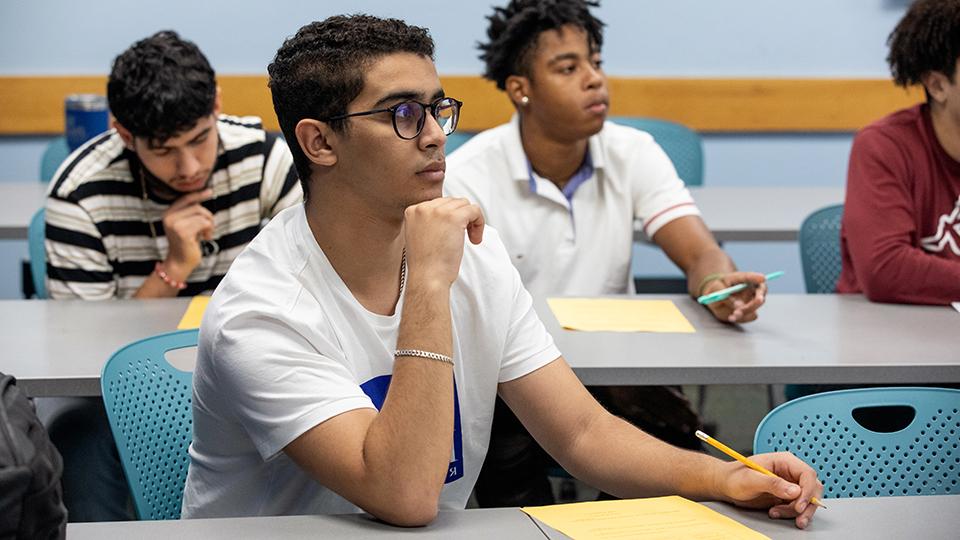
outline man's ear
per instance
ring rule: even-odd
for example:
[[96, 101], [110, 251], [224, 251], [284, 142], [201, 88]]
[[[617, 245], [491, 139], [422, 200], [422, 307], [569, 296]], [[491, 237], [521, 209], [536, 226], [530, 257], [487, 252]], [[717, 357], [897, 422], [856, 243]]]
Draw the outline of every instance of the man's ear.
[[521, 109], [525, 107], [530, 103], [531, 97], [531, 87], [530, 80], [526, 77], [518, 75], [511, 75], [505, 81], [505, 91], [508, 97], [517, 109]]
[[111, 126], [115, 129], [120, 136], [123, 142], [127, 149], [134, 151], [134, 138], [131, 132], [124, 127], [115, 119], [111, 117]]
[[216, 85], [215, 100], [212, 114], [215, 116], [219, 115], [222, 109], [221, 92], [221, 87], [218, 85]]
[[333, 143], [335, 139], [334, 134], [327, 123], [313, 119], [301, 119], [295, 129], [297, 141], [302, 151], [311, 162], [319, 166], [330, 167], [337, 163], [338, 157]]
[[921, 77], [921, 81], [932, 101], [941, 105], [944, 103], [947, 98], [949, 87], [951, 83], [948, 77], [943, 73], [931, 70], [925, 73]]

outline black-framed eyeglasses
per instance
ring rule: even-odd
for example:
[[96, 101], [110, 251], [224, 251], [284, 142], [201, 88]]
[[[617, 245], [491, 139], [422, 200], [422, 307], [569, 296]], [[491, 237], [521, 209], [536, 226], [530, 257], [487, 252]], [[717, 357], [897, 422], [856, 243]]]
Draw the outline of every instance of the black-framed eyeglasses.
[[445, 135], [453, 134], [457, 126], [462, 102], [450, 97], [442, 97], [429, 104], [422, 103], [414, 100], [405, 101], [392, 107], [332, 116], [322, 121], [334, 121], [356, 116], [363, 116], [387, 112], [392, 113], [392, 121], [395, 132], [402, 139], [409, 140], [417, 138], [424, 127], [427, 109], [430, 109], [432, 115]]

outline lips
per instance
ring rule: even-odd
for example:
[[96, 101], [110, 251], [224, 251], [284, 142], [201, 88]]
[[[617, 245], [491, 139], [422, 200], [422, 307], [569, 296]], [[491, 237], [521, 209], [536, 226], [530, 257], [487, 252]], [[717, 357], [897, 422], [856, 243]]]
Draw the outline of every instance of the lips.
[[417, 172], [417, 176], [423, 179], [435, 182], [443, 182], [445, 175], [445, 161], [438, 161], [432, 163], [423, 169]]
[[595, 113], [605, 113], [608, 108], [608, 100], [604, 98], [592, 101], [587, 104], [585, 108], [587, 111]]

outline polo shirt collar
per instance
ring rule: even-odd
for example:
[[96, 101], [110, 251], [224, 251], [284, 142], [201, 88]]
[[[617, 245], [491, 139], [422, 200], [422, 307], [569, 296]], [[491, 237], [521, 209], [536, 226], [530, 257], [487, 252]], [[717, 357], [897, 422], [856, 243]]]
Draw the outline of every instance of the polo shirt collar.
[[[520, 118], [518, 114], [514, 114], [510, 121], [510, 127], [505, 141], [504, 150], [511, 176], [514, 180], [528, 183], [531, 193], [536, 193], [536, 184], [531, 165], [524, 151], [520, 134]], [[581, 167], [574, 175], [563, 191], [564, 196], [569, 200], [573, 197], [574, 191], [598, 170], [602, 170], [604, 166], [604, 151], [602, 142], [599, 132], [588, 139], [588, 152]]]

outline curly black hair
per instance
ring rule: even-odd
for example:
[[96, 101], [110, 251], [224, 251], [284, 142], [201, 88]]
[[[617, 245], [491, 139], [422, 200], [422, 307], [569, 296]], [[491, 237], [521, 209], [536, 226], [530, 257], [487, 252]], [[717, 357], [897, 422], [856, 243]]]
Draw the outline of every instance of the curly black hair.
[[529, 76], [529, 60], [541, 33], [568, 25], [573, 25], [584, 30], [588, 35], [592, 45], [599, 50], [603, 39], [602, 30], [604, 23], [590, 14], [589, 7], [599, 7], [599, 0], [513, 0], [504, 8], [494, 8], [494, 13], [488, 17], [489, 25], [487, 32], [489, 43], [478, 43], [478, 47], [483, 53], [478, 57], [486, 64], [484, 77], [496, 83], [498, 89], [505, 90], [505, 80], [512, 75]]
[[[289, 144], [305, 196], [309, 194], [310, 163], [297, 142], [295, 129], [300, 120], [307, 118], [322, 119], [347, 113], [347, 106], [364, 90], [364, 70], [372, 62], [391, 53], [408, 52], [434, 59], [434, 43], [427, 29], [409, 25], [399, 19], [383, 19], [368, 15], [359, 14], [346, 16], [334, 16], [322, 21], [313, 22], [299, 29], [295, 35], [285, 40], [268, 69], [273, 102], [280, 126]], [[332, 130], [341, 131], [346, 128], [346, 119], [328, 122]]]
[[194, 43], [183, 39], [174, 31], [165, 30], [139, 41], [115, 58], [107, 86], [107, 92], [110, 111], [119, 123], [134, 135], [153, 141], [161, 142], [196, 125], [197, 121], [213, 112], [216, 96], [215, 74], [207, 59]]
[[932, 71], [943, 73], [953, 82], [955, 74], [957, 61], [960, 56], [960, 0], [918, 0], [910, 8], [889, 36], [887, 42], [891, 50], [887, 58], [895, 83], [904, 87], [922, 83], [922, 75]]

